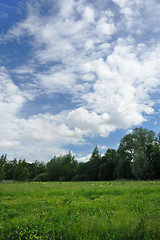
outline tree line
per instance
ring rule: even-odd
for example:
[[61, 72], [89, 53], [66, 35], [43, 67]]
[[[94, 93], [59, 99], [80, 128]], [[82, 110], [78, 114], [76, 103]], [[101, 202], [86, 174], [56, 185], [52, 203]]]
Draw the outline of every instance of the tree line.
[[143, 128], [135, 128], [121, 139], [118, 149], [108, 149], [104, 155], [101, 155], [97, 147], [95, 147], [88, 162], [85, 163], [77, 161], [70, 151], [67, 155], [57, 157], [55, 156], [47, 163], [40, 162], [36, 161], [32, 163], [28, 163], [24, 159], [8, 161], [7, 159], [7, 155], [2, 155], [0, 158], [0, 180], [33, 181], [100, 181], [122, 179], [130, 179], [147, 180], [160, 179], [160, 133], [157, 135], [151, 130]]

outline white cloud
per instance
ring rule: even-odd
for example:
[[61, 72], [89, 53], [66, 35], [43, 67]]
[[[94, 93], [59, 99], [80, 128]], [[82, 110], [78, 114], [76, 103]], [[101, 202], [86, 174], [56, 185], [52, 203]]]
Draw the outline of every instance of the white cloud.
[[69, 71], [65, 70], [59, 71], [60, 72], [55, 72], [50, 70], [48, 74], [47, 73], [41, 74], [37, 74], [37, 76], [36, 77], [39, 82], [40, 86], [44, 89], [44, 88], [49, 92], [64, 92], [69, 91], [71, 90], [75, 83], [75, 77], [73, 73]]
[[88, 156], [81, 156], [77, 158], [78, 162], [82, 162], [83, 163], [88, 162], [91, 156], [91, 154], [86, 155]]
[[104, 145], [99, 145], [97, 146], [99, 150], [105, 150], [106, 151], [108, 147]]
[[[82, 96], [88, 105], [88, 107], [97, 112], [102, 114], [105, 111], [110, 114], [111, 118], [116, 119], [119, 123], [119, 127], [128, 127], [134, 125], [139, 124], [144, 121], [143, 113], [150, 114], [154, 112], [153, 108], [154, 102], [150, 100], [149, 93], [155, 90], [159, 85], [159, 72], [158, 68], [159, 60], [158, 54], [159, 50], [159, 46], [156, 46], [154, 50], [148, 53], [147, 55], [142, 53], [141, 55], [142, 61], [136, 53], [136, 49], [134, 45], [128, 45], [128, 43], [123, 41], [123, 43], [118, 41], [116, 46], [112, 54], [107, 57], [106, 61], [101, 58], [97, 60], [92, 62], [89, 66], [88, 71], [94, 71], [98, 77], [98, 79], [93, 85], [94, 91], [86, 94]], [[156, 56], [153, 56], [153, 52], [157, 52]], [[115, 125], [118, 127], [118, 123]], [[124, 123], [121, 125], [120, 123]]]
[[[12, 147], [19, 157], [21, 152], [26, 152], [26, 157], [32, 157], [36, 154], [41, 160], [48, 153], [48, 157], [51, 153], [57, 154], [65, 151], [66, 144], [82, 144], [86, 136], [90, 136], [99, 135], [105, 137], [118, 128], [122, 128], [126, 129], [142, 123], [146, 120], [146, 115], [154, 114], [154, 101], [150, 99], [150, 94], [158, 90], [160, 82], [159, 80], [160, 72], [159, 68], [160, 62], [160, 45], [154, 42], [136, 42], [132, 33], [143, 33], [154, 23], [149, 6], [155, 10], [157, 19], [159, 15], [153, 0], [153, 6], [148, 2], [140, 1], [114, 0], [113, 2], [119, 6], [120, 15], [117, 22], [114, 10], [103, 9], [103, 11], [95, 8], [92, 4], [85, 1], [64, 0], [57, 3], [59, 11], [53, 13], [54, 5], [50, 10], [49, 14], [41, 16], [40, 9], [42, 1], [38, 4], [29, 1], [26, 19], [21, 21], [11, 28], [5, 36], [1, 36], [1, 40], [11, 40], [23, 38], [27, 36], [31, 47], [30, 59], [27, 65], [18, 67], [11, 71], [25, 81], [18, 87], [10, 78], [5, 69], [3, 68], [0, 75], [1, 79], [0, 86], [1, 93], [0, 98], [0, 107], [1, 115], [6, 117], [0, 120], [0, 124], [2, 131], [3, 141], [1, 141], [0, 149]], [[21, 111], [28, 100], [34, 101], [39, 91], [51, 95], [57, 93], [66, 93], [71, 95], [72, 99], [76, 107], [56, 114], [47, 113], [30, 116], [26, 119], [20, 115]], [[142, 7], [144, 7], [146, 15], [150, 17], [150, 21], [147, 27], [144, 16], [140, 17]], [[26, 76], [30, 75], [30, 82], [25, 82]], [[121, 33], [122, 25], [125, 33], [124, 38]], [[139, 19], [137, 24], [136, 22], [137, 17]], [[118, 38], [119, 32], [121, 36]], [[160, 6], [158, 3], [158, 10]]]
[[23, 105], [24, 101], [25, 103], [25, 98], [22, 93], [19, 89], [13, 82], [9, 77], [9, 76], [7, 73], [5, 68], [1, 66], [0, 71], [1, 71], [0, 76], [0, 93], [1, 91], [0, 100], [0, 111], [3, 112], [3, 116], [6, 120], [9, 116], [15, 115]]
[[[64, 147], [67, 144], [79, 144], [83, 142], [83, 132], [78, 129], [72, 130], [68, 128], [65, 122], [65, 119], [68, 113], [66, 112], [62, 112], [57, 115], [46, 114], [42, 114], [31, 116], [27, 119], [20, 117], [20, 113], [22, 109], [24, 104], [27, 100], [26, 93], [20, 90], [13, 82], [10, 78], [5, 68], [1, 68], [0, 83], [0, 88], [1, 92], [0, 99], [0, 109], [1, 115], [0, 124], [1, 128], [0, 147], [0, 151], [4, 151], [11, 153], [15, 152], [15, 156], [23, 157], [29, 159], [35, 160], [35, 156], [36, 157], [41, 160], [46, 159], [46, 155], [56, 154], [63, 153], [65, 152]], [[21, 151], [23, 153], [21, 156]]]
[[5, 68], [1, 66], [0, 81], [0, 93], [1, 91], [0, 98], [0, 111], [1, 115], [0, 122], [1, 131], [0, 142], [0, 147], [11, 147], [17, 145], [18, 145], [19, 141], [17, 138], [18, 126], [18, 121], [16, 124], [16, 116], [26, 100], [22, 93], [9, 77]]
[[115, 27], [114, 23], [108, 23], [106, 18], [101, 18], [98, 22], [96, 27], [98, 34], [106, 35], [110, 36], [115, 33]]
[[85, 22], [94, 23], [94, 10], [89, 7], [86, 7], [84, 10], [84, 12], [83, 17]]
[[84, 131], [84, 134], [89, 135], [94, 135], [99, 134], [102, 136], [108, 136], [109, 132], [113, 131], [115, 128], [113, 124], [111, 122], [110, 124], [110, 119], [107, 113], [105, 113], [101, 115], [99, 115], [94, 112], [89, 112], [85, 109], [83, 108], [79, 108], [69, 113], [67, 119], [69, 126], [80, 129], [80, 130]]
[[142, 35], [149, 31], [150, 32], [159, 32], [160, 27], [156, 24], [160, 16], [160, 3], [156, 0], [151, 0], [153, 1], [147, 0], [146, 1], [140, 0], [136, 0], [132, 1], [126, 0], [111, 0], [120, 7], [120, 13], [122, 14], [121, 21], [123, 28], [126, 27], [129, 32], [139, 34], [137, 35]]

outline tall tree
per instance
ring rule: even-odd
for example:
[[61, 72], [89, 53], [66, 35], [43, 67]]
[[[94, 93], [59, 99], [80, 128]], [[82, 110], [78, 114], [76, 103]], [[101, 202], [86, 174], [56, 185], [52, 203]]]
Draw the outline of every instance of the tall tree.
[[45, 173], [46, 171], [46, 167], [45, 163], [41, 162], [40, 162], [36, 160], [35, 162], [31, 163], [27, 163], [27, 167], [29, 171], [30, 175], [30, 179], [32, 179], [36, 177], [38, 175], [42, 173]]
[[4, 180], [5, 178], [5, 168], [7, 157], [7, 155], [2, 155], [0, 158], [0, 180]]
[[134, 176], [138, 179], [153, 179], [155, 176], [155, 171], [153, 161], [153, 154], [155, 142], [156, 138], [155, 139], [155, 134], [154, 132], [147, 129], [139, 128], [137, 128], [133, 130], [134, 140], [134, 152], [132, 168], [132, 172]]
[[131, 165], [132, 165], [133, 157], [135, 149], [134, 139], [134, 135], [130, 133], [131, 134], [128, 134], [121, 139], [119, 147], [117, 151], [117, 159], [116, 174], [117, 178], [124, 179], [122, 178], [128, 179], [132, 178]]
[[20, 181], [24, 181], [29, 179], [29, 171], [27, 167], [27, 164], [25, 160], [26, 159], [22, 160], [20, 159], [18, 162], [14, 172], [14, 179]]
[[96, 146], [93, 151], [89, 161], [90, 162], [86, 163], [86, 174], [87, 180], [91, 180], [95, 181], [98, 180], [99, 169], [100, 167], [101, 161], [100, 163], [101, 159], [101, 156], [99, 152], [98, 147]]
[[74, 156], [69, 152], [69, 154], [63, 156], [57, 157], [56, 156], [47, 163], [47, 171], [49, 179], [49, 180], [54, 181], [61, 180], [65, 181], [69, 181], [77, 174], [78, 162], [76, 161]]
[[117, 168], [117, 177], [120, 178], [132, 178], [133, 176], [139, 179], [144, 179], [153, 178], [154, 175], [153, 168], [151, 161], [151, 153], [152, 145], [154, 145], [155, 139], [155, 134], [154, 132], [144, 128], [135, 128], [132, 132], [132, 133], [127, 134], [121, 141], [117, 152], [118, 154], [118, 164], [116, 170]]
[[115, 179], [115, 170], [117, 158], [117, 154], [115, 149], [108, 149], [106, 152], [106, 153], [102, 158], [100, 167], [98, 176], [99, 180], [111, 180]]
[[150, 161], [152, 166], [152, 170], [154, 174], [154, 176], [153, 174], [154, 179], [160, 179], [160, 141], [158, 142], [157, 142], [151, 145], [152, 149], [151, 153], [150, 154]]
[[17, 166], [17, 161], [15, 158], [14, 160], [8, 161], [7, 160], [5, 170], [6, 174], [5, 179], [9, 180], [13, 180], [14, 178], [15, 170]]
[[63, 156], [62, 161], [63, 166], [62, 177], [63, 177], [65, 181], [69, 181], [77, 174], [78, 162], [76, 161], [74, 155], [73, 157], [70, 151], [67, 155]]

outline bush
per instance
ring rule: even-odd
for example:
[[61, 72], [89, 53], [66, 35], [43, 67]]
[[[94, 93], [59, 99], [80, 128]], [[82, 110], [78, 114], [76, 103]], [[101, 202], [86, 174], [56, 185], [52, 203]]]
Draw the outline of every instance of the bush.
[[46, 173], [41, 173], [37, 175], [33, 180], [35, 182], [44, 182], [48, 180], [48, 174]]
[[85, 175], [83, 174], [79, 174], [75, 175], [72, 179], [72, 181], [85, 181]]

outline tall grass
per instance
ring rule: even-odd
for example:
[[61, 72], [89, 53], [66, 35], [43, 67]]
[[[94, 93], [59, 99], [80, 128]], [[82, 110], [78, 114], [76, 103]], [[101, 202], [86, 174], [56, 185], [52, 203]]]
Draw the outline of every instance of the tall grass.
[[0, 183], [0, 239], [4, 240], [19, 239], [37, 239], [76, 240], [99, 240], [97, 239], [108, 240], [116, 239], [119, 240], [125, 240], [134, 239], [136, 240], [147, 239], [145, 240], [154, 239], [160, 240], [160, 181], [149, 181], [145, 182], [139, 181], [114, 181], [112, 182], [58, 182], [36, 183]]

